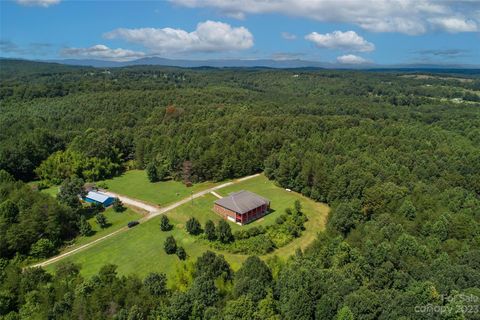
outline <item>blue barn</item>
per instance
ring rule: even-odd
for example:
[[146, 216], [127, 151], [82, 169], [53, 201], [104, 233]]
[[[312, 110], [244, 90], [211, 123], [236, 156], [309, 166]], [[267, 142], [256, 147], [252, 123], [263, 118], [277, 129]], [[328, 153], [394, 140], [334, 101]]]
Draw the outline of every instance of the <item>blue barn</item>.
[[91, 203], [94, 203], [101, 204], [105, 207], [109, 206], [113, 203], [114, 199], [114, 198], [107, 195], [99, 192], [97, 191], [89, 191], [85, 198], [84, 196], [84, 201]]

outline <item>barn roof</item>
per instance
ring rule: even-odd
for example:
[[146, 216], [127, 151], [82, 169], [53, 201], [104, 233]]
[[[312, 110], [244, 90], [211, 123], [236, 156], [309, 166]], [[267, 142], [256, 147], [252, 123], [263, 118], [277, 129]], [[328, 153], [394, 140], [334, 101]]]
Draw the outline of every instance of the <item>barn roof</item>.
[[237, 192], [229, 194], [228, 196], [218, 200], [215, 203], [225, 208], [240, 214], [243, 214], [249, 211], [257, 208], [263, 205], [269, 205], [270, 201], [269, 200], [249, 191], [242, 190]]
[[108, 195], [95, 191], [89, 191], [85, 198], [87, 198], [98, 202], [103, 203], [109, 199], [110, 198]]

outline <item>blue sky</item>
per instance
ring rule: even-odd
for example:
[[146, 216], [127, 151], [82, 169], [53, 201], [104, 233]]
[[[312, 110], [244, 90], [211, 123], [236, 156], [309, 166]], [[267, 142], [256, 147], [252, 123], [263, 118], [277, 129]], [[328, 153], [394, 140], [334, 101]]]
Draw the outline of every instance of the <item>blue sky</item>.
[[1, 0], [0, 5], [0, 56], [39, 59], [84, 58], [123, 61], [150, 56], [193, 59], [297, 59], [350, 64], [374, 63], [379, 64], [429, 63], [464, 64], [480, 64], [480, 1], [426, 0], [282, 0], [275, 1], [255, 0], [232, 1], [221, 0], [117, 1], [19, 0], [13, 1]]

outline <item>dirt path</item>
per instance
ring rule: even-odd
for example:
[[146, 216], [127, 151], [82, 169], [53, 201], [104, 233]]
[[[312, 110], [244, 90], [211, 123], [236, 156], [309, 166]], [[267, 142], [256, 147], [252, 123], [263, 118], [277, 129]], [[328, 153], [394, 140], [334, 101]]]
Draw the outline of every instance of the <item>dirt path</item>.
[[220, 199], [223, 197], [214, 191], [212, 191], [211, 194]]
[[105, 190], [101, 190], [101, 192], [108, 195], [112, 197], [117, 197], [125, 204], [129, 206], [132, 206], [146, 211], [150, 214], [157, 212], [160, 208], [142, 201], [138, 200], [122, 195]]
[[[248, 176], [207, 189], [196, 193], [187, 198], [181, 200], [165, 207], [158, 207], [133, 198], [111, 192], [103, 192], [110, 196], [119, 198], [124, 203], [131, 206], [139, 208], [148, 212], [148, 214], [139, 221], [143, 222], [147, 221], [159, 215], [174, 209], [194, 199], [215, 191], [246, 180], [259, 176], [261, 174], [257, 174]], [[126, 227], [124, 227], [93, 241], [78, 247], [72, 250], [51, 258], [43, 262], [37, 263], [29, 267], [42, 267], [46, 266], [82, 250], [119, 233], [130, 230]]]

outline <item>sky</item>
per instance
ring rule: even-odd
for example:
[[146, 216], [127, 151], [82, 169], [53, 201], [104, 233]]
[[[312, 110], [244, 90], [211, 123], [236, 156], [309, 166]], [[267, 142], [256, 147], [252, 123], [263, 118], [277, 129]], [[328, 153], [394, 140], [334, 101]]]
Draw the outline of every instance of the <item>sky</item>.
[[373, 64], [386, 65], [419, 63], [480, 65], [480, 0], [286, 0], [227, 0], [101, 1], [79, 0], [0, 0], [0, 57], [35, 59], [92, 59], [124, 61], [153, 56], [178, 59], [272, 59], [279, 60], [296, 59], [352, 65]]

